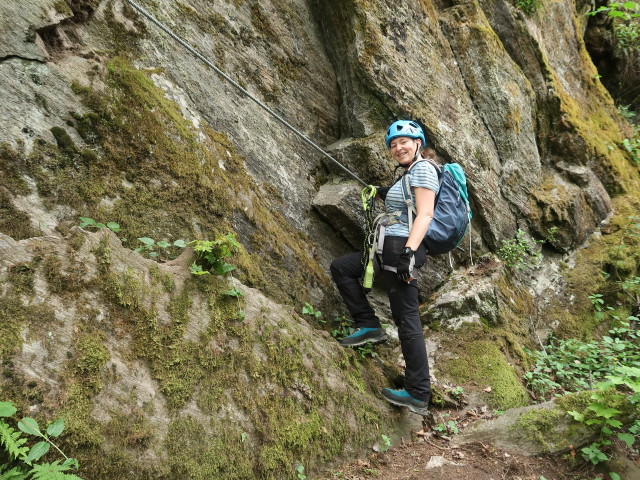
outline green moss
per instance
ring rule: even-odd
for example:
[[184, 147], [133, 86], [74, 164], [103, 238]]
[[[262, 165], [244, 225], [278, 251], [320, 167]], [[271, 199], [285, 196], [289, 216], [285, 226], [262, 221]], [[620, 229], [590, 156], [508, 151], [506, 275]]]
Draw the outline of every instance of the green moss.
[[78, 377], [82, 378], [83, 384], [87, 387], [94, 391], [100, 390], [101, 386], [100, 376], [106, 364], [110, 360], [110, 355], [104, 344], [103, 336], [94, 331], [89, 334], [82, 334], [76, 341], [74, 346], [75, 352], [72, 359], [73, 365]]
[[18, 210], [14, 207], [9, 194], [2, 188], [0, 188], [0, 232], [5, 234], [16, 240], [20, 240], [32, 237], [38, 236], [38, 231], [31, 226], [31, 221], [27, 214]]
[[562, 410], [556, 408], [552, 409], [542, 409], [532, 410], [521, 415], [511, 429], [524, 431], [531, 441], [536, 443], [543, 447], [547, 451], [554, 450], [560, 446], [568, 448], [566, 436], [562, 435], [557, 431], [557, 427], [560, 422], [567, 414]]
[[0, 318], [2, 318], [2, 322], [0, 322], [0, 359], [8, 359], [22, 346], [22, 330], [32, 325], [46, 324], [53, 321], [54, 317], [52, 312], [44, 306], [25, 306], [18, 296], [10, 292], [0, 298]]
[[43, 273], [49, 285], [50, 290], [55, 293], [61, 293], [68, 285], [66, 279], [61, 270], [61, 261], [56, 252], [45, 256], [43, 263]]
[[19, 263], [11, 266], [9, 269], [8, 281], [13, 284], [17, 292], [28, 294], [33, 294], [33, 278], [38, 261], [33, 261], [33, 262]]
[[[591, 338], [604, 319], [597, 317], [588, 295], [596, 293], [604, 293], [606, 305], [613, 306], [622, 300], [619, 284], [612, 282], [607, 282], [606, 277], [611, 275], [615, 281], [634, 263], [640, 263], [640, 242], [628, 228], [630, 224], [630, 217], [636, 215], [640, 205], [640, 200], [636, 193], [614, 198], [613, 202], [616, 214], [609, 220], [607, 228], [608, 234], [600, 236], [594, 236], [587, 247], [580, 250], [576, 255], [575, 266], [564, 274], [568, 287], [565, 297], [555, 299], [546, 315], [559, 323], [554, 334], [561, 338], [575, 338], [586, 340]], [[571, 297], [571, 302], [565, 299]]]
[[53, 6], [56, 12], [66, 15], [72, 15], [73, 13], [71, 9], [65, 0], [56, 0], [56, 1]]
[[174, 420], [169, 427], [169, 432], [165, 444], [169, 453], [169, 461], [171, 466], [172, 478], [188, 478], [194, 480], [208, 480], [214, 478], [223, 478], [231, 480], [256, 478], [253, 471], [252, 459], [256, 453], [248, 442], [242, 442], [241, 437], [242, 432], [226, 428], [207, 432], [211, 426], [201, 424], [195, 419], [188, 417], [184, 417]]
[[60, 150], [64, 153], [71, 155], [78, 153], [78, 149], [73, 141], [66, 131], [66, 130], [60, 127], [52, 127], [50, 130], [54, 137]]
[[[2, 142], [0, 145], [0, 178], [2, 178], [2, 186], [8, 189], [11, 193], [16, 194], [27, 195], [31, 192], [27, 184], [20, 174], [23, 169], [23, 155], [10, 146], [7, 142]], [[3, 197], [7, 194], [4, 192]], [[4, 218], [3, 214], [0, 218]], [[23, 148], [22, 144], [19, 145]]]
[[176, 287], [175, 282], [170, 274], [163, 272], [156, 266], [152, 266], [149, 270], [150, 275], [152, 284], [157, 285], [161, 285], [165, 291], [165, 292], [170, 293], [175, 291]]
[[[487, 402], [494, 408], [505, 409], [528, 404], [528, 395], [520, 382], [516, 371], [509, 365], [495, 340], [485, 339], [472, 341], [466, 340], [459, 348], [451, 344], [446, 347], [455, 353], [456, 357], [443, 362], [441, 369], [459, 383], [472, 382], [482, 382], [492, 389]], [[470, 336], [461, 333], [460, 338], [479, 338], [486, 337], [486, 333], [480, 335], [476, 333]]]

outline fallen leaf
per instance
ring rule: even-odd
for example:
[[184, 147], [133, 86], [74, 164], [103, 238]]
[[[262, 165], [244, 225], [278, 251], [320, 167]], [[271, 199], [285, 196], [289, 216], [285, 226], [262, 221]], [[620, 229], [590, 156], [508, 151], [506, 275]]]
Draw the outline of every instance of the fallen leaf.
[[483, 390], [488, 393], [492, 391], [492, 389], [490, 386], [486, 388]]

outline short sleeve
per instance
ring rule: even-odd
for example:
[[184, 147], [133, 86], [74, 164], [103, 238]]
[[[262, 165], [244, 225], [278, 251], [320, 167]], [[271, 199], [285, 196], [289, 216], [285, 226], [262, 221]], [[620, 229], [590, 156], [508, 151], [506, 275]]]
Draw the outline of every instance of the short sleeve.
[[433, 191], [437, 194], [439, 190], [439, 184], [438, 175], [435, 167], [430, 163], [426, 161], [419, 161], [410, 171], [410, 185], [413, 187], [420, 187], [429, 189]]

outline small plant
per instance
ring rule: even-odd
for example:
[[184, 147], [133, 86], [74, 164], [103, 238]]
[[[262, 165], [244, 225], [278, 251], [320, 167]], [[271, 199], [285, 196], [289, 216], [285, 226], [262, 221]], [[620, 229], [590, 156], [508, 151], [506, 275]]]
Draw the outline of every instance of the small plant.
[[86, 217], [80, 217], [81, 222], [78, 227], [85, 228], [94, 228], [98, 229], [102, 228], [106, 228], [116, 233], [120, 231], [120, 224], [113, 222], [109, 222], [105, 224], [97, 222], [94, 219]]
[[372, 342], [368, 342], [363, 345], [358, 347], [355, 347], [354, 350], [357, 351], [360, 358], [363, 359], [368, 358], [366, 357], [374, 358], [378, 357], [378, 355], [374, 350]]
[[296, 470], [297, 474], [297, 478], [300, 480], [304, 480], [308, 477], [304, 474], [305, 469], [303, 465], [299, 465]]
[[551, 396], [574, 391], [579, 391], [591, 389], [595, 383], [605, 379], [607, 375], [611, 375], [616, 367], [621, 365], [626, 366], [640, 368], [640, 334], [634, 329], [630, 328], [629, 319], [636, 319], [630, 316], [626, 322], [620, 322], [620, 326], [611, 328], [602, 339], [589, 342], [582, 342], [574, 339], [562, 340], [551, 339], [545, 351], [532, 352], [524, 349], [535, 361], [535, 367], [524, 375], [527, 385], [539, 399], [546, 400]]
[[[221, 292], [222, 295], [233, 297], [237, 299], [239, 308], [242, 305], [241, 300], [244, 296], [244, 293], [236, 287], [232, 287], [231, 289]], [[238, 311], [237, 319], [241, 321], [245, 320], [245, 312], [241, 307]]]
[[309, 303], [307, 302], [306, 301], [302, 310], [302, 314], [311, 316], [315, 318], [319, 323], [326, 323], [326, 321], [321, 318], [322, 316], [322, 312], [318, 310], [317, 310]]
[[[78, 468], [78, 461], [72, 458], [68, 458], [52, 440], [62, 434], [64, 430], [64, 420], [60, 419], [48, 425], [44, 433], [35, 419], [27, 417], [17, 422], [18, 432], [3, 419], [13, 417], [17, 411], [14, 405], [10, 402], [0, 402], [0, 451], [6, 459], [4, 464], [0, 464], [0, 479], [7, 480], [82, 480], [79, 476], [66, 472]], [[64, 461], [56, 460], [50, 463], [38, 461], [49, 451], [52, 446], [64, 457]], [[21, 432], [42, 440], [31, 447], [26, 446], [28, 438], [23, 437]]]
[[336, 326], [329, 332], [333, 337], [339, 340], [347, 336], [352, 334], [355, 330], [353, 327], [353, 320], [350, 319], [343, 315], [343, 316], [335, 318], [333, 322]]
[[515, 6], [527, 14], [531, 15], [537, 11], [542, 4], [542, 0], [515, 0]]
[[152, 238], [148, 237], [141, 237], [137, 239], [142, 245], [134, 250], [134, 251], [147, 256], [150, 258], [165, 258], [172, 259], [177, 256], [176, 249], [184, 249], [187, 245], [185, 241], [180, 239], [171, 243], [164, 241], [156, 241]]
[[541, 261], [542, 255], [536, 249], [536, 244], [545, 242], [545, 240], [527, 240], [524, 231], [518, 229], [514, 239], [507, 240], [503, 240], [500, 248], [497, 253], [498, 257], [511, 269], [519, 270], [520, 269], [537, 267]]
[[381, 435], [380, 451], [383, 452], [389, 450], [392, 446], [391, 438], [384, 434]]
[[623, 139], [622, 144], [623, 148], [629, 153], [633, 161], [640, 164], [640, 138], [633, 139]]
[[231, 296], [236, 298], [240, 298], [244, 296], [243, 292], [241, 291], [236, 287], [232, 287], [232, 288], [226, 291], [221, 292], [222, 296], [223, 295]]
[[458, 386], [452, 389], [449, 389], [448, 393], [455, 401], [459, 403], [463, 401], [465, 396], [464, 392], [464, 388], [460, 386]]
[[195, 275], [201, 275], [213, 273], [219, 275], [223, 275], [235, 269], [235, 265], [227, 263], [226, 260], [234, 255], [241, 246], [232, 234], [218, 236], [214, 241], [195, 240], [187, 245], [192, 245], [198, 260], [192, 263], [190, 267], [190, 272]]
[[[458, 427], [454, 420], [449, 420], [449, 421], [437, 424], [433, 428], [434, 430], [442, 435], [449, 436], [460, 433]], [[443, 419], [450, 415], [444, 414]]]
[[632, 1], [622, 3], [612, 2], [602, 6], [586, 14], [592, 16], [601, 13], [606, 14], [609, 18], [613, 20], [613, 30], [616, 48], [619, 54], [628, 54], [632, 50], [637, 50], [640, 37], [640, 24], [637, 20], [640, 15], [640, 5]]
[[[581, 449], [584, 458], [595, 464], [608, 460], [608, 456], [603, 452], [611, 443], [610, 439], [614, 433], [614, 429], [620, 429], [624, 426], [618, 415], [623, 412], [610, 406], [613, 402], [626, 399], [636, 412], [640, 406], [640, 368], [620, 366], [614, 370], [613, 375], [607, 375], [607, 381], [601, 382], [595, 385], [596, 392], [591, 395], [591, 401], [587, 408], [587, 413], [582, 413], [575, 411], [568, 412], [575, 420], [589, 426], [597, 426], [599, 433], [599, 438], [589, 446]], [[640, 426], [640, 422], [636, 419], [627, 432], [618, 431], [616, 435], [618, 439], [626, 443], [629, 448], [633, 448]], [[618, 390], [621, 385], [623, 389]]]

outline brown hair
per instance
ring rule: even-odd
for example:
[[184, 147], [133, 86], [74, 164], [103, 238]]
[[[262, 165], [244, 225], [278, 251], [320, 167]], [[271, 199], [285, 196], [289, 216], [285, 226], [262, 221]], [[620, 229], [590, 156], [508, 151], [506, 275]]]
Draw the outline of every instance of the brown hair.
[[437, 163], [440, 163], [438, 159], [438, 157], [435, 150], [431, 147], [427, 147], [423, 149], [422, 148], [421, 155], [423, 158], [431, 160]]

